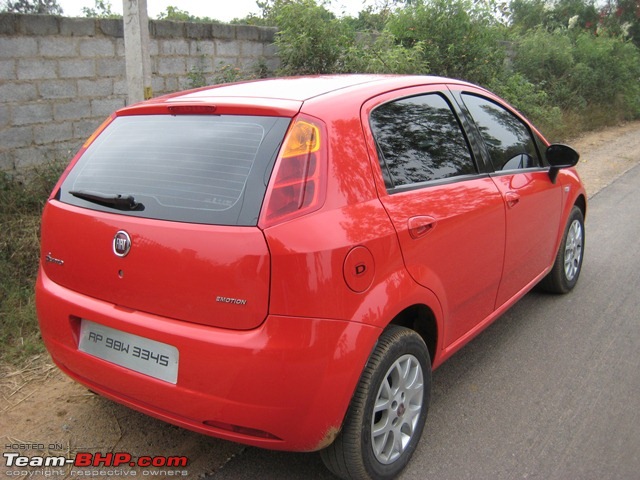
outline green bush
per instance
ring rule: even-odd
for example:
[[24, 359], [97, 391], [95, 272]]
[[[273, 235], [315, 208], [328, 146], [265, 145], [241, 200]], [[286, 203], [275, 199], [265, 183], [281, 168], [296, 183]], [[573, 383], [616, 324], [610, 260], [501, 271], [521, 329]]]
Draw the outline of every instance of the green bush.
[[0, 357], [2, 361], [17, 362], [29, 355], [42, 351], [35, 311], [33, 288], [37, 272], [39, 255], [39, 230], [41, 210], [63, 168], [60, 163], [50, 163], [35, 168], [19, 177], [0, 171], [0, 222], [3, 231], [0, 237], [0, 342], [2, 346]]
[[473, 2], [469, 0], [432, 0], [413, 2], [390, 17], [386, 27], [404, 47], [410, 48], [419, 43], [424, 43], [424, 60], [433, 74], [463, 79], [476, 83], [486, 85], [493, 81], [502, 71], [505, 58], [505, 48], [501, 41], [506, 38], [505, 31], [483, 2]]
[[317, 4], [315, 0], [301, 0], [285, 1], [275, 1], [272, 12], [273, 17], [279, 29], [275, 40], [282, 63], [282, 73], [286, 75], [299, 74], [313, 74], [334, 73], [338, 69], [340, 57], [353, 41], [353, 32], [349, 31], [346, 25], [338, 20], [323, 6]]

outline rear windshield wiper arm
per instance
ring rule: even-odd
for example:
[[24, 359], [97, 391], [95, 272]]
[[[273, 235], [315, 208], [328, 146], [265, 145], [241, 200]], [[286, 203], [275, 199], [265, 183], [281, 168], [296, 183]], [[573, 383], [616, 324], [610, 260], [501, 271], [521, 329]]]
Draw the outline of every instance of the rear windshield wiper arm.
[[121, 210], [130, 210], [139, 211], [144, 210], [144, 205], [135, 201], [135, 199], [132, 195], [112, 194], [105, 194], [98, 192], [80, 190], [76, 191], [69, 191], [69, 194], [82, 199], [104, 206]]

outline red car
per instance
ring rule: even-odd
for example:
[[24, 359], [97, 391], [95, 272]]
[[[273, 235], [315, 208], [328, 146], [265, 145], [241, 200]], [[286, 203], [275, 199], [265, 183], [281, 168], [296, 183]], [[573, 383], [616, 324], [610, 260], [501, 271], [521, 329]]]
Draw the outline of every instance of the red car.
[[37, 304], [42, 336], [55, 362], [63, 371], [95, 392], [149, 415], [201, 433], [264, 448], [297, 451], [320, 451], [327, 466], [342, 478], [393, 478], [407, 464], [422, 434], [429, 402], [431, 372], [539, 283], [552, 292], [569, 292], [578, 281], [583, 257], [586, 194], [574, 169], [579, 154], [565, 145], [550, 145], [518, 112], [487, 90], [464, 82], [437, 77], [352, 75], [275, 79], [210, 87], [165, 96], [118, 110], [91, 136], [64, 173], [44, 209]]

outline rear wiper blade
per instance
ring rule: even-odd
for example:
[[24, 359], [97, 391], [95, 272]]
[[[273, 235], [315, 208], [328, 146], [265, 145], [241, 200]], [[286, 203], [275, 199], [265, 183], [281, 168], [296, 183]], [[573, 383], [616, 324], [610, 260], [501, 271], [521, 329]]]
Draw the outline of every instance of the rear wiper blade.
[[82, 199], [104, 206], [121, 210], [130, 210], [139, 211], [144, 210], [144, 205], [135, 201], [135, 199], [132, 195], [112, 194], [105, 194], [98, 192], [80, 190], [76, 191], [69, 191], [69, 194]]

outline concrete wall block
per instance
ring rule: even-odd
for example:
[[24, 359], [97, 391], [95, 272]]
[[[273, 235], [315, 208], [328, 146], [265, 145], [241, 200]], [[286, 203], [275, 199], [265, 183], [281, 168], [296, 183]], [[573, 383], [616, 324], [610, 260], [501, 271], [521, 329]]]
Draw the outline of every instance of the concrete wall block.
[[251, 42], [245, 41], [241, 43], [241, 49], [240, 56], [245, 57], [256, 59], [264, 56], [264, 47], [263, 43], [257, 42]]
[[212, 30], [211, 37], [217, 39], [236, 39], [236, 25], [212, 24]]
[[38, 45], [37, 38], [20, 36], [14, 37], [4, 37], [0, 37], [0, 58], [23, 58], [34, 57], [38, 55]]
[[72, 159], [82, 146], [86, 139], [87, 138], [75, 139], [58, 143], [45, 147], [47, 149], [46, 154], [48, 161], [52, 161], [68, 163]]
[[0, 35], [13, 35], [17, 33], [17, 14], [2, 13], [0, 16]]
[[96, 71], [98, 77], [105, 77], [124, 78], [126, 75], [126, 69], [124, 57], [115, 57], [111, 58], [100, 58], [96, 60]]
[[[0, 103], [0, 129], [4, 128], [9, 126], [10, 120], [10, 108], [7, 104]], [[0, 149], [4, 148], [2, 147], [4, 146], [0, 145]]]
[[211, 38], [212, 34], [212, 24], [208, 23], [198, 22], [199, 23], [189, 22], [191, 23], [186, 23], [185, 27], [186, 33], [186, 37], [190, 39], [204, 39]]
[[[151, 79], [152, 87], [154, 96], [159, 96], [165, 93], [167, 93], [165, 85], [165, 78], [157, 76], [153, 76]], [[126, 82], [124, 82], [125, 94], [126, 92]]]
[[160, 40], [155, 39], [151, 38], [149, 44], [149, 53], [152, 58], [159, 55], [160, 53], [160, 45], [159, 47]]
[[186, 59], [182, 57], [169, 57], [165, 58], [159, 57], [157, 64], [157, 70], [160, 75], [168, 75], [172, 74], [183, 75], [186, 73]]
[[82, 59], [60, 60], [59, 63], [59, 74], [60, 78], [74, 78], [95, 77], [96, 73], [96, 60], [92, 59]]
[[[113, 95], [120, 96], [127, 96], [128, 94], [128, 87], [127, 82], [124, 78], [120, 80], [114, 80], [112, 90], [113, 88]], [[152, 80], [152, 89], [153, 87], [153, 78]], [[155, 87], [153, 90], [154, 90], [155, 93]]]
[[91, 117], [91, 107], [90, 100], [86, 99], [78, 99], [64, 103], [59, 103], [54, 106], [54, 121], [75, 120], [79, 120]]
[[172, 93], [181, 90], [178, 79], [177, 77], [167, 77], [169, 78], [165, 78], [165, 93]]
[[192, 72], [192, 71], [204, 73], [210, 73], [213, 71], [213, 67], [212, 63], [209, 59], [200, 57], [189, 57], [186, 59], [187, 65], [187, 72]]
[[43, 125], [38, 125], [34, 127], [34, 143], [40, 145], [53, 143], [70, 140], [74, 138], [73, 133], [73, 126], [72, 122], [60, 122], [58, 123], [54, 123]]
[[83, 97], [97, 97], [112, 96], [114, 92], [114, 81], [110, 78], [98, 78], [94, 79], [82, 79], [78, 80], [78, 96]]
[[275, 57], [266, 60], [266, 67], [270, 70], [268, 71], [274, 72], [280, 68], [281, 66], [281, 61], [279, 57]]
[[0, 147], [9, 149], [12, 148], [17, 148], [33, 144], [33, 128], [30, 126], [25, 126], [15, 127], [16, 126], [0, 130]]
[[76, 57], [78, 54], [78, 47], [79, 39], [71, 37], [65, 37], [57, 36], [55, 37], [42, 37], [38, 38], [39, 49], [38, 50], [40, 55], [44, 57]]
[[187, 40], [183, 39], [177, 39], [173, 40], [159, 40], [160, 52], [163, 55], [182, 55], [186, 56], [190, 54], [189, 44]]
[[125, 53], [125, 48], [124, 39], [117, 38], [119, 39], [115, 39], [116, 51], [115, 55], [118, 57], [123, 57], [124, 59]]
[[83, 39], [80, 43], [80, 55], [84, 57], [114, 57], [116, 50], [114, 39], [106, 38], [89, 38], [87, 39]]
[[122, 19], [97, 19], [97, 31], [101, 32], [105, 35], [109, 37], [124, 38], [124, 27]]
[[215, 56], [215, 46], [214, 41], [210, 40], [192, 40], [190, 43], [190, 55], [193, 56], [205, 55], [206, 56]]
[[17, 105], [12, 108], [13, 114], [13, 125], [17, 126], [51, 122], [53, 119], [53, 106], [49, 103], [31, 103], [33, 104]]
[[18, 61], [17, 70], [17, 79], [22, 80], [53, 79], [57, 78], [57, 61], [53, 60], [31, 59], [24, 59], [20, 58]]
[[33, 147], [28, 147], [24, 148], [19, 148], [14, 151], [15, 160], [14, 161], [16, 170], [19, 170], [31, 167], [45, 163], [49, 160], [49, 149]]
[[0, 171], [11, 171], [15, 169], [15, 165], [12, 152], [6, 150], [4, 151], [0, 151]]
[[88, 36], [92, 37], [96, 35], [96, 21], [92, 18], [70, 18], [62, 17], [59, 23], [61, 35], [66, 36], [79, 37]]
[[219, 70], [223, 67], [227, 65], [231, 65], [237, 67], [241, 66], [238, 57], [216, 57], [214, 60], [214, 68], [215, 70]]
[[0, 80], [15, 80], [17, 76], [16, 69], [16, 60], [11, 59], [9, 60], [0, 60]]
[[241, 43], [235, 40], [231, 41], [221, 40], [216, 40], [216, 57], [236, 57], [240, 55], [241, 47]]
[[268, 58], [277, 56], [277, 47], [275, 44], [271, 43], [268, 43], [264, 44], [264, 56]]
[[245, 40], [254, 41], [259, 40], [260, 35], [259, 30], [251, 26], [245, 25], [236, 25], [236, 38], [239, 40]]
[[274, 43], [278, 29], [274, 27], [255, 27], [259, 34], [257, 39], [265, 43]]
[[77, 96], [78, 92], [77, 86], [75, 80], [45, 80], [38, 83], [38, 88], [41, 98], [46, 99], [51, 99], [74, 98]]
[[9, 82], [0, 84], [0, 102], [6, 103], [29, 102], [38, 100], [38, 94], [35, 84], [28, 82], [21, 82], [19, 83]]
[[185, 22], [177, 22], [161, 20], [162, 21], [150, 21], [150, 35], [157, 38], [185, 38]]
[[105, 118], [112, 114], [115, 111], [125, 106], [125, 102], [124, 98], [111, 98], [107, 99], [96, 99], [91, 101], [91, 116]]
[[18, 19], [18, 31], [27, 35], [55, 35], [59, 33], [59, 22], [61, 17], [50, 15], [21, 15]]
[[78, 139], [83, 139], [83, 141], [89, 138], [94, 131], [99, 127], [106, 117], [105, 118], [95, 119], [89, 119], [81, 121], [77, 121], [72, 123], [73, 131], [73, 138]]

